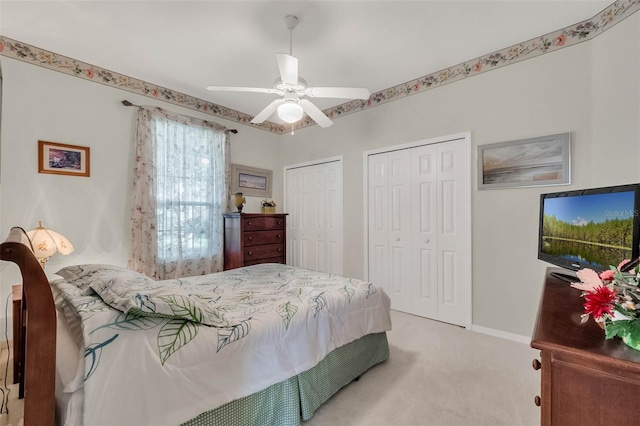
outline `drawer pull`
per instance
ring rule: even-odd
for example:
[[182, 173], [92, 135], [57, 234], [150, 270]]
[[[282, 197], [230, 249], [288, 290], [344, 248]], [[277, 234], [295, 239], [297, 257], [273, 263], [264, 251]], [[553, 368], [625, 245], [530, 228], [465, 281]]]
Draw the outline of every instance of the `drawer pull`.
[[541, 406], [541, 400], [540, 396], [535, 396], [534, 400], [534, 404], [539, 407]]
[[282, 248], [278, 248], [277, 251], [280, 252], [282, 251]]
[[540, 370], [541, 366], [541, 362], [537, 359], [534, 359], [532, 362], [532, 366], [534, 370]]
[[280, 235], [279, 233], [277, 236], [278, 239], [281, 239], [282, 237], [281, 233]]
[[252, 255], [252, 251], [249, 251], [248, 254], [248, 256], [251, 256]]
[[249, 221], [247, 223], [248, 226], [252, 225], [252, 223], [253, 222]]
[[281, 225], [282, 223], [282, 221], [277, 221], [277, 225]]
[[248, 236], [247, 240], [248, 239], [250, 241], [252, 241], [253, 237], [252, 236]]

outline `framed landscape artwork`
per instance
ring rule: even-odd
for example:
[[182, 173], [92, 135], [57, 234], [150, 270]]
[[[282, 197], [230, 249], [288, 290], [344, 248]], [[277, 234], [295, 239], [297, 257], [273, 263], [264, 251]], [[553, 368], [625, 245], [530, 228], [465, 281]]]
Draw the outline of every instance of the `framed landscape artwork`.
[[38, 173], [56, 174], [89, 177], [90, 175], [90, 148], [81, 146], [44, 141], [38, 141]]
[[239, 192], [246, 196], [253, 196], [266, 198], [270, 198], [272, 193], [272, 171], [253, 167], [236, 164], [232, 164], [231, 189], [232, 195]]
[[556, 185], [567, 185], [571, 183], [570, 154], [570, 133], [553, 135], [478, 146], [478, 157], [477, 161], [478, 177], [478, 190]]

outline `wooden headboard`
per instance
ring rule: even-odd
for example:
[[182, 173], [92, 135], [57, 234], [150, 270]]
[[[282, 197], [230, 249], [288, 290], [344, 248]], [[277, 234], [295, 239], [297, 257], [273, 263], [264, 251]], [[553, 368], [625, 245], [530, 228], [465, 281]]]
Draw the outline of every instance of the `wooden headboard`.
[[[55, 372], [56, 350], [56, 312], [50, 285], [44, 272], [34, 254], [28, 237], [22, 228], [14, 227], [5, 241], [0, 246], [0, 259], [13, 262], [18, 265], [22, 275], [23, 293], [22, 303], [26, 305], [26, 331], [22, 341], [25, 342], [24, 389], [25, 400], [24, 405], [24, 426], [36, 425], [40, 426], [53, 425], [55, 417]], [[14, 312], [13, 316], [21, 313]]]

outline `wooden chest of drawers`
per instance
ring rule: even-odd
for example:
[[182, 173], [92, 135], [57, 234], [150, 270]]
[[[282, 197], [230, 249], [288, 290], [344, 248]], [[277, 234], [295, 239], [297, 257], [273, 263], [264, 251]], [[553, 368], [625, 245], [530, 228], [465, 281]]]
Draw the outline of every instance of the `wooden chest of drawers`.
[[286, 263], [286, 214], [230, 213], [224, 213], [224, 270], [263, 263]]

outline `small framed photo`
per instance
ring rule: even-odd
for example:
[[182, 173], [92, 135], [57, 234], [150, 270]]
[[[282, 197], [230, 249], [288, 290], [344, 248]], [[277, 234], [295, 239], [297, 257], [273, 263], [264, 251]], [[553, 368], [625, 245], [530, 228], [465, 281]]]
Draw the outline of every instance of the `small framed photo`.
[[570, 133], [554, 135], [483, 145], [479, 145], [477, 162], [478, 180], [478, 190], [525, 187], [559, 185], [569, 185], [571, 181]]
[[86, 147], [45, 141], [38, 141], [38, 173], [56, 174], [89, 177], [90, 175], [90, 148]]
[[253, 167], [236, 164], [232, 164], [231, 171], [232, 175], [231, 180], [231, 194], [240, 193], [246, 196], [253, 196], [267, 198], [272, 197], [272, 171]]

